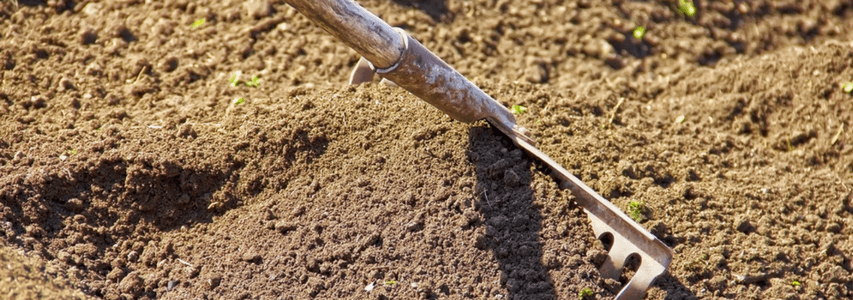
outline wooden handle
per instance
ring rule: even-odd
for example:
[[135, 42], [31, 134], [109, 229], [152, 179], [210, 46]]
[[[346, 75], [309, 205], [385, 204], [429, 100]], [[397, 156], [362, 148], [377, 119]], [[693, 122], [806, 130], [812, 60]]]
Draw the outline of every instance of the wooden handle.
[[400, 57], [405, 48], [402, 38], [391, 26], [370, 12], [351, 0], [284, 0], [286, 2], [326, 31], [340, 40], [371, 62], [376, 68], [387, 68], [393, 66]]

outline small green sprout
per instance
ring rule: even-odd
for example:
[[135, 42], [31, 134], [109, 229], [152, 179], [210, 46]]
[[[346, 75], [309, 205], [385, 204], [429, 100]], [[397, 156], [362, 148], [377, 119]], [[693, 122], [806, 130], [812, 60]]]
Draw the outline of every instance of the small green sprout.
[[586, 287], [579, 291], [578, 295], [578, 299], [582, 299], [581, 300], [587, 297], [591, 297], [594, 296], [594, 292], [591, 288], [587, 287]]
[[200, 18], [202, 19], [195, 20], [191, 25], [192, 28], [198, 28], [202, 26], [206, 21], [206, 19], [204, 18]]
[[253, 75], [250, 80], [251, 81], [246, 82], [241, 79], [242, 75], [242, 71], [237, 70], [228, 80], [232, 87], [236, 87], [240, 85], [241, 83], [244, 84], [249, 87], [258, 87], [260, 84], [260, 77], [256, 75]]
[[241, 70], [234, 73], [228, 80], [228, 82], [233, 86], [231, 87], [236, 87], [241, 82], [240, 79], [240, 78], [242, 74]]
[[848, 82], [842, 86], [842, 90], [846, 93], [853, 93], [853, 82]]
[[639, 201], [631, 200], [628, 205], [628, 212], [630, 217], [634, 220], [638, 222], [642, 221], [646, 219], [646, 217], [644, 213], [646, 209], [644, 201]]
[[683, 115], [681, 115], [677, 117], [675, 121], [677, 123], [682, 123], [684, 122], [686, 117]]
[[257, 75], [253, 75], [250, 81], [246, 83], [247, 86], [252, 87], [258, 87], [260, 83], [260, 79]]
[[384, 282], [386, 283], [384, 284], [389, 285], [393, 285], [397, 284], [397, 281], [395, 280], [389, 280]]
[[519, 105], [513, 105], [511, 108], [511, 112], [514, 114], [521, 114], [526, 112], [527, 110], [527, 108], [523, 106]]
[[794, 279], [791, 283], [791, 285], [796, 287], [801, 285], [801, 283], [799, 281], [795, 280]]
[[69, 154], [72, 155], [73, 155], [77, 154], [77, 150], [72, 149], [72, 150], [65, 151]]
[[233, 105], [235, 106], [245, 103], [245, 99], [241, 97], [242, 98], [238, 98], [234, 100]]
[[681, 13], [689, 17], [693, 17], [696, 13], [696, 8], [692, 0], [678, 0], [678, 8]]
[[635, 28], [632, 33], [633, 37], [639, 40], [642, 40], [646, 32], [646, 30], [643, 26], [639, 26]]

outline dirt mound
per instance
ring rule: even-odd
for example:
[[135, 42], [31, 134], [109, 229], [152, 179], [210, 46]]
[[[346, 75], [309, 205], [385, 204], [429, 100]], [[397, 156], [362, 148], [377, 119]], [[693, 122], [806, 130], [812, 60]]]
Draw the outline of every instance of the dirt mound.
[[[536, 172], [519, 150], [508, 151], [509, 142], [490, 129], [456, 123], [408, 95], [369, 85], [357, 89], [293, 90], [287, 97], [297, 101], [250, 101], [230, 108], [222, 124], [184, 124], [177, 128], [107, 126], [95, 131], [65, 130], [70, 143], [52, 141], [60, 152], [16, 154], [6, 169], [4, 218], [26, 228], [13, 228], [6, 234], [57, 265], [82, 268], [83, 291], [111, 298], [124, 294], [132, 296], [222, 294], [309, 297], [354, 297], [365, 294], [366, 285], [378, 285], [376, 293], [395, 298], [454, 294], [465, 295], [502, 294], [492, 282], [504, 282], [507, 290], [519, 294], [555, 294], [553, 281], [596, 282], [598, 273], [586, 257], [594, 242], [580, 209], [568, 203], [555, 184]], [[576, 293], [580, 285], [559, 285], [562, 294]], [[552, 243], [539, 244], [540, 235], [554, 238]], [[32, 139], [20, 143], [53, 144]]]
[[[0, 1], [0, 219], [0, 237], [15, 251], [22, 251], [45, 268], [36, 270], [91, 296], [106, 298], [511, 298], [515, 299], [574, 298], [586, 287], [598, 298], [612, 298], [621, 282], [600, 279], [596, 268], [606, 253], [594, 236], [583, 212], [539, 167], [486, 123], [459, 124], [406, 92], [376, 84], [348, 87], [342, 84], [358, 56], [281, 1], [252, 0], [209, 3], [185, 1], [145, 2]], [[850, 96], [839, 87], [853, 78], [853, 6], [842, 1], [697, 3], [688, 15], [684, 1], [641, 2], [539, 1], [374, 1], [362, 3], [393, 25], [403, 27], [502, 103], [529, 108], [517, 118], [534, 133], [541, 149], [621, 208], [638, 207], [637, 220], [677, 252], [670, 270], [650, 289], [648, 298], [846, 298], [853, 293], [851, 222], [853, 191]], [[636, 27], [643, 26], [646, 34], [634, 36]]]
[[[40, 298], [57, 299], [91, 299], [78, 290], [71, 289], [68, 283], [49, 276], [45, 272], [44, 262], [40, 261], [38, 257], [26, 257], [5, 245], [0, 250], [0, 261], [5, 267], [0, 269], [0, 277], [4, 278], [0, 285], [3, 289], [5, 299], [36, 299]], [[70, 272], [80, 272], [79, 269], [74, 268], [67, 271]]]

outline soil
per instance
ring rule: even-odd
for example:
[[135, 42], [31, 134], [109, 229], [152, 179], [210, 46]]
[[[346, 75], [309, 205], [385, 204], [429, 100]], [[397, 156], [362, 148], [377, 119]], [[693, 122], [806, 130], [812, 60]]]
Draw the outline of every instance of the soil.
[[0, 269], [0, 278], [3, 278], [2, 286], [4, 299], [93, 299], [93, 297], [85, 295], [80, 291], [69, 288], [69, 283], [53, 277], [43, 272], [44, 263], [36, 257], [27, 257], [22, 254], [20, 250], [14, 250], [7, 245], [3, 245], [0, 249], [0, 261], [5, 267]]
[[[373, 83], [347, 87], [344, 82], [359, 56], [281, 1], [56, 1], [0, 1], [0, 257], [10, 273], [0, 285], [8, 298], [204, 299], [413, 298], [576, 299], [583, 288], [592, 289], [594, 299], [612, 299], [631, 272], [618, 281], [600, 279], [597, 269], [607, 251], [593, 234], [583, 210], [534, 162], [486, 122], [459, 123], [403, 90]], [[755, 299], [847, 299], [853, 295], [853, 96], [840, 86], [853, 80], [853, 5], [845, 1], [695, 1], [696, 15], [686, 16], [675, 1], [398, 1], [359, 2], [394, 26], [402, 27], [502, 103], [528, 107], [518, 121], [532, 132], [542, 150], [626, 212], [631, 202], [640, 203], [639, 223], [675, 250], [674, 262], [649, 290], [646, 299], [738, 298]], [[632, 36], [637, 25], [647, 29], [642, 38]]]

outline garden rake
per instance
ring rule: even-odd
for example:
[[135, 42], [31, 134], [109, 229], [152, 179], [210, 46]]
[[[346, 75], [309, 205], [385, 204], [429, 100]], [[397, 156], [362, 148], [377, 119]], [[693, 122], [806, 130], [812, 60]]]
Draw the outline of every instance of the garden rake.
[[600, 268], [601, 275], [606, 278], [618, 279], [626, 262], [631, 255], [639, 256], [640, 264], [635, 274], [617, 295], [616, 299], [641, 299], [652, 282], [665, 271], [672, 259], [673, 253], [670, 248], [569, 172], [536, 147], [527, 130], [516, 124], [516, 119], [508, 109], [493, 99], [404, 31], [391, 26], [351, 0], [284, 0], [291, 6], [360, 54], [362, 58], [351, 75], [350, 82], [354, 84], [371, 80], [374, 73], [403, 88], [441, 110], [456, 120], [468, 123], [485, 119], [511, 139], [513, 143], [541, 162], [552, 170], [551, 176], [557, 180], [561, 189], [569, 189], [586, 212], [591, 222], [596, 237], [601, 238], [606, 235], [612, 235], [612, 244], [607, 257]]

